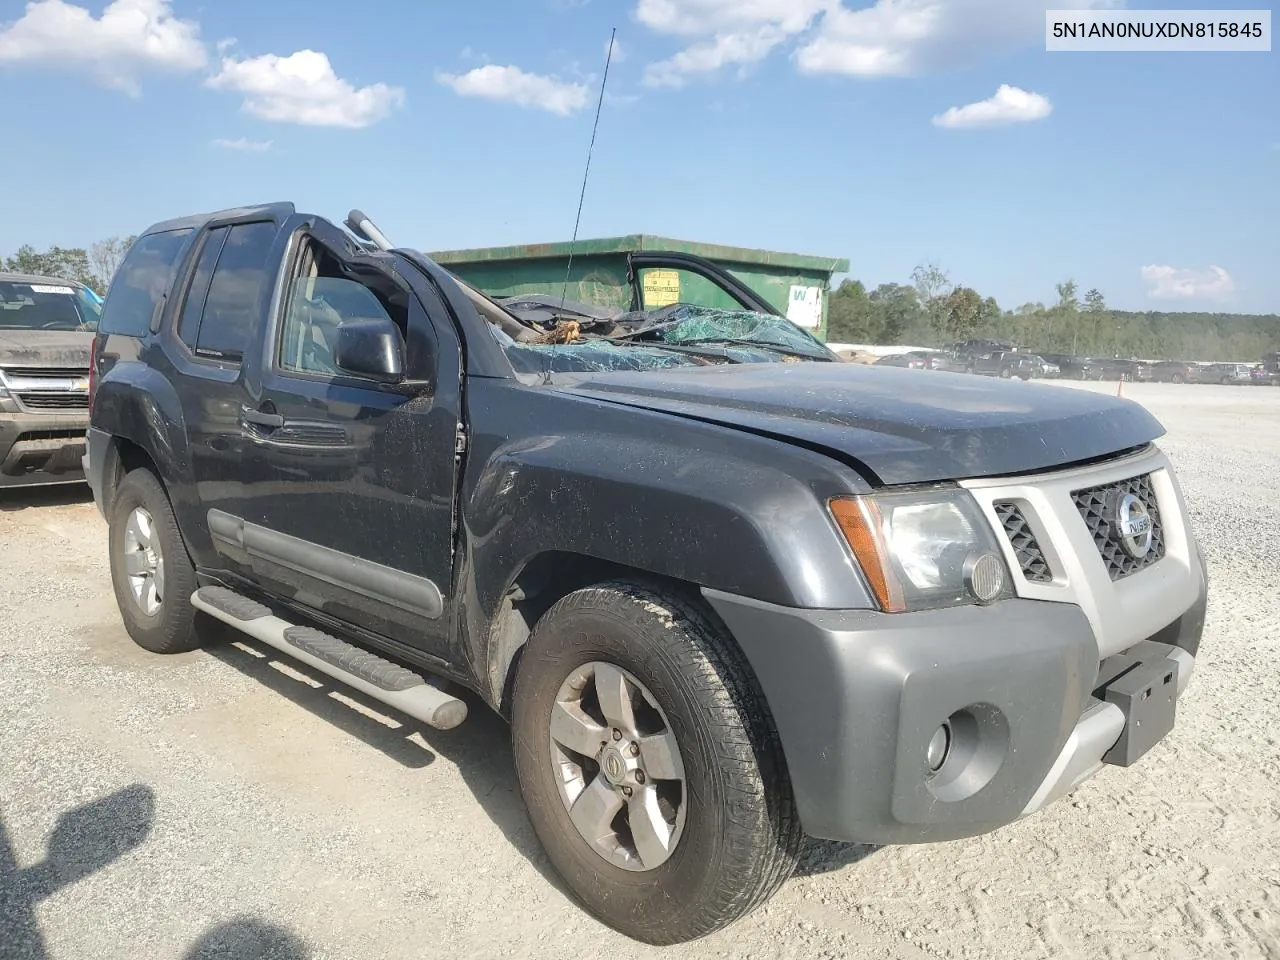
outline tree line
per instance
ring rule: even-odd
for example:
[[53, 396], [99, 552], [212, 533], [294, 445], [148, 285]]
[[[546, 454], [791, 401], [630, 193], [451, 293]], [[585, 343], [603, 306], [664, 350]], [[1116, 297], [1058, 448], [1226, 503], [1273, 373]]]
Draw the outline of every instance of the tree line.
[[993, 297], [983, 297], [971, 287], [953, 284], [946, 272], [935, 264], [923, 264], [913, 271], [910, 284], [884, 283], [869, 292], [861, 281], [846, 279], [831, 293], [828, 311], [828, 340], [832, 342], [941, 347], [958, 340], [984, 338], [1004, 340], [1037, 352], [1123, 358], [1252, 361], [1280, 348], [1280, 316], [1198, 312], [1116, 311], [1107, 306], [1103, 293], [1093, 288], [1081, 295], [1076, 281], [1068, 279], [1056, 285], [1056, 303], [1026, 303], [1013, 310], [1002, 310]]
[[[1039, 352], [1150, 359], [1257, 360], [1265, 353], [1280, 350], [1280, 316], [1193, 312], [1140, 312], [1111, 310], [1099, 290], [1091, 289], [1081, 295], [1074, 279], [1056, 284], [1057, 301], [1050, 305], [1029, 302], [1013, 310], [1002, 310], [993, 297], [983, 297], [971, 287], [954, 284], [945, 270], [932, 263], [917, 266], [907, 284], [884, 283], [869, 292], [861, 281], [846, 279], [830, 294], [827, 339], [832, 342], [941, 347], [953, 341], [979, 337], [1008, 341]], [[109, 283], [136, 237], [112, 237], [83, 248], [52, 247], [42, 252], [27, 244], [0, 263], [4, 271], [65, 278], [81, 282], [105, 296]]]
[[61, 278], [80, 282], [88, 286], [101, 296], [105, 295], [111, 279], [137, 237], [114, 237], [94, 243], [88, 248], [65, 248], [55, 245], [42, 252], [29, 245], [22, 245], [15, 254], [0, 261], [0, 271]]

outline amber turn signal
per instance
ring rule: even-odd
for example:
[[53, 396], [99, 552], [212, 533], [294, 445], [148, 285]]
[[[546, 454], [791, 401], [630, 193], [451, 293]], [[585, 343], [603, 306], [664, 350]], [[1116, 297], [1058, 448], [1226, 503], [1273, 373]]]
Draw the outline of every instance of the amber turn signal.
[[879, 507], [873, 500], [864, 498], [835, 498], [828, 503], [831, 512], [861, 567], [882, 610], [893, 613], [904, 612], [907, 608], [902, 588], [893, 572], [883, 538], [883, 518]]

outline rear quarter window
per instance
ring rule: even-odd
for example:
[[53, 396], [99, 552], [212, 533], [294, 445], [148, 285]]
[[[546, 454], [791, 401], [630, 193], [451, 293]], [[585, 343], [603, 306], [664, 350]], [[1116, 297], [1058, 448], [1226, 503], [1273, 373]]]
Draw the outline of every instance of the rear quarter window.
[[103, 307], [99, 330], [104, 333], [141, 337], [147, 334], [156, 309], [171, 286], [176, 265], [184, 250], [191, 228], [146, 235], [131, 247], [112, 282]]
[[265, 287], [274, 277], [274, 268], [269, 255], [277, 233], [276, 224], [269, 221], [238, 224], [231, 227], [219, 252], [209, 285], [196, 338], [194, 353], [198, 356], [235, 363], [240, 362], [257, 317]]

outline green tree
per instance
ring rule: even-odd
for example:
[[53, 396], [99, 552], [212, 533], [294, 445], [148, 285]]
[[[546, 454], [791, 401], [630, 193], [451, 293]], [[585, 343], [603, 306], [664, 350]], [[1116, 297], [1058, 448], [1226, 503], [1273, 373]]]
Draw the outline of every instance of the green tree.
[[920, 304], [928, 318], [929, 325], [934, 331], [941, 332], [946, 328], [947, 298], [953, 290], [953, 286], [947, 273], [934, 262], [917, 265], [910, 276]]
[[1078, 287], [1074, 280], [1068, 279], [1057, 284], [1056, 288], [1059, 298], [1057, 306], [1059, 310], [1067, 312], [1077, 312], [1079, 308], [1079, 302], [1077, 297]]
[[3, 266], [6, 271], [67, 279], [85, 283], [97, 289], [97, 283], [90, 266], [88, 255], [83, 248], [65, 248], [54, 246], [43, 252], [38, 252], [30, 245], [22, 245], [14, 255], [5, 260]]
[[845, 279], [830, 296], [828, 306], [828, 340], [839, 343], [863, 343], [874, 342], [880, 334], [876, 317], [865, 287], [861, 281]]
[[968, 287], [958, 287], [950, 292], [942, 301], [941, 328], [937, 332], [954, 340], [968, 339], [974, 334], [982, 321], [986, 304], [976, 290]]
[[927, 319], [915, 287], [888, 282], [877, 287], [868, 297], [878, 331], [877, 340], [881, 343], [891, 344], [901, 342], [909, 333], [918, 331], [927, 324]]
[[1085, 295], [1085, 311], [1089, 313], [1101, 313], [1106, 311], [1105, 299], [1102, 293], [1098, 289], [1094, 288], [1088, 291]]

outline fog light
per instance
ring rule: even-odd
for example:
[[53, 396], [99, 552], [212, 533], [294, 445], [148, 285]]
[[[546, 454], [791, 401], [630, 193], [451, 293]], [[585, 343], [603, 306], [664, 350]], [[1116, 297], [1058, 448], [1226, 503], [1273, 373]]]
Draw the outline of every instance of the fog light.
[[940, 726], [931, 739], [927, 747], [926, 758], [930, 772], [937, 772], [944, 764], [950, 752], [951, 744], [951, 732], [949, 722]]
[[988, 603], [996, 599], [1003, 592], [1005, 584], [1005, 566], [998, 556], [992, 553], [985, 553], [968, 557], [964, 570], [965, 585], [971, 595], [980, 603]]

